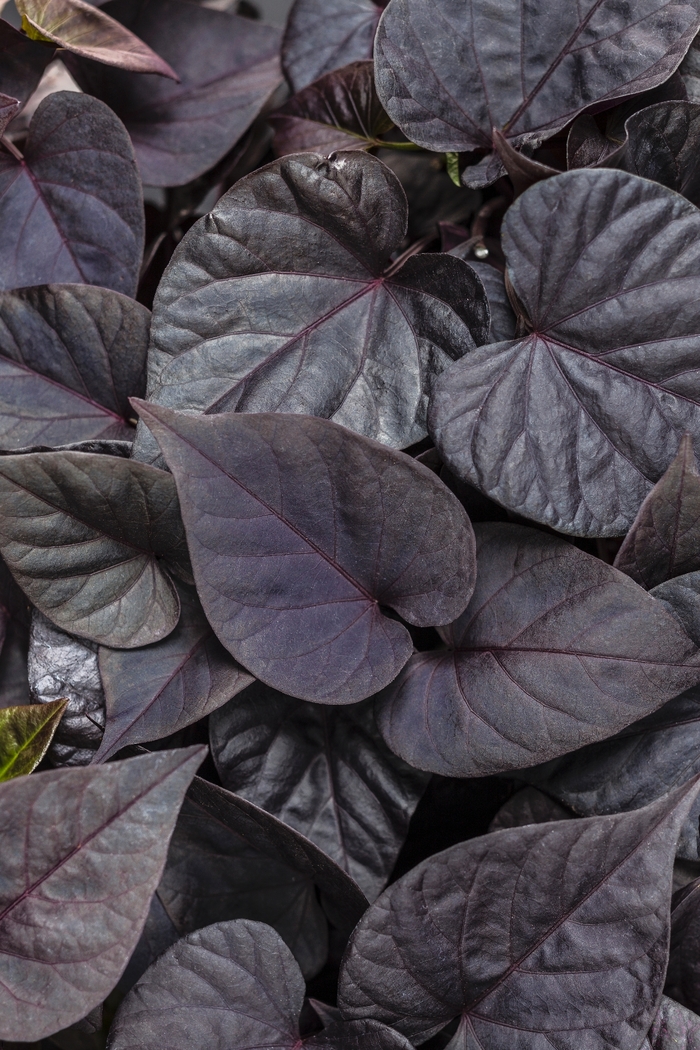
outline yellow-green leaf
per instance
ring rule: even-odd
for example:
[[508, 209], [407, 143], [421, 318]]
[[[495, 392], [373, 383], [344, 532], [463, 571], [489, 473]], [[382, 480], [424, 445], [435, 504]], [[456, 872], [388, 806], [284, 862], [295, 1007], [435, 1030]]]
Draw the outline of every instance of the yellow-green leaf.
[[60, 699], [51, 702], [0, 709], [0, 782], [22, 775], [29, 774], [39, 763], [45, 754], [67, 704], [67, 700]]
[[447, 173], [455, 184], [459, 187], [462, 185], [460, 176], [459, 165], [459, 154], [455, 152], [447, 152], [445, 155]]

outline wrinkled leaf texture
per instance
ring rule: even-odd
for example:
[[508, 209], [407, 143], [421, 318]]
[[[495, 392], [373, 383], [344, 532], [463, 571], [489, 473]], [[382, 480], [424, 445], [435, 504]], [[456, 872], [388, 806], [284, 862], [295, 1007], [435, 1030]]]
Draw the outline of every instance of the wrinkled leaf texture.
[[51, 452], [0, 456], [0, 550], [13, 575], [33, 604], [59, 628], [103, 644], [129, 649], [158, 640], [173, 631], [179, 617], [179, 599], [166, 565], [181, 576], [188, 568], [187, 548], [173, 478], [167, 472], [119, 457], [76, 452]]
[[0, 709], [0, 782], [31, 773], [44, 756], [66, 706], [66, 700], [57, 700], [50, 704], [32, 705]]
[[[436, 376], [451, 362], [484, 341], [489, 330], [485, 291], [472, 269], [447, 255], [414, 255], [394, 274], [389, 255], [403, 242], [407, 219], [406, 198], [397, 179], [379, 160], [360, 151], [346, 151], [326, 159], [311, 153], [281, 159], [240, 180], [184, 237], [164, 275], [154, 302], [148, 381], [149, 399], [158, 405], [213, 414], [223, 412], [296, 412], [330, 418], [346, 427], [396, 447], [405, 447], [425, 437], [427, 401]], [[158, 451], [141, 437], [135, 455], [152, 461]]]
[[409, 821], [428, 780], [424, 774], [410, 768], [388, 751], [376, 729], [371, 702], [337, 708], [295, 700], [257, 682], [212, 715], [209, 721], [212, 754], [223, 786], [268, 811], [308, 837], [354, 878], [370, 901], [376, 897], [386, 883], [408, 830]]
[[518, 768], [563, 754], [582, 744], [604, 739], [700, 680], [700, 655], [673, 615], [623, 574], [558, 537], [511, 523], [475, 524], [477, 543], [477, 583], [469, 605], [458, 619], [440, 632], [449, 649], [416, 653], [377, 702], [378, 725], [389, 747], [413, 766], [451, 776], [477, 776]]
[[622, 535], [629, 529], [643, 499], [671, 462], [686, 430], [697, 440], [700, 429], [700, 377], [696, 362], [700, 338], [698, 259], [700, 252], [700, 215], [693, 205], [660, 185], [617, 171], [573, 171], [534, 185], [508, 211], [502, 229], [509, 276], [531, 331], [521, 339], [475, 350], [450, 367], [436, 382], [429, 415], [430, 432], [450, 470], [511, 510], [570, 534], [592, 536]]
[[700, 880], [697, 879], [675, 893], [672, 899], [671, 918], [671, 939], [669, 961], [666, 983], [666, 993], [683, 1005], [696, 1012], [700, 1007]]
[[[555, 0], [537, 0], [526, 7], [511, 0], [504, 6], [502, 0], [391, 0], [379, 24], [375, 45], [377, 91], [388, 114], [410, 141], [436, 151], [492, 150], [492, 129], [500, 130], [515, 144], [538, 144], [559, 130], [587, 107], [649, 90], [667, 79], [681, 61], [700, 26], [700, 5], [692, 0], [640, 0], [633, 7], [618, 0], [587, 0], [583, 3], [562, 5]], [[489, 182], [499, 175], [494, 165], [486, 177], [482, 166], [473, 172], [472, 183]]]
[[76, 92], [62, 91], [51, 93], [39, 106], [32, 120], [21, 160], [5, 148], [0, 148], [0, 290], [50, 283], [82, 283], [99, 285], [129, 295], [135, 294], [143, 250], [144, 219], [141, 187], [132, 147], [123, 125], [110, 109], [98, 100]]
[[700, 1050], [700, 1017], [664, 995], [657, 1015], [641, 1050]]
[[160, 1050], [165, 1044], [172, 1050], [187, 1050], [196, 1045], [211, 1050], [243, 1050], [246, 1046], [298, 1050], [307, 1046], [316, 1050], [410, 1050], [410, 1043], [394, 1031], [374, 1021], [341, 1022], [308, 1039], [300, 1038], [299, 1021], [305, 994], [305, 983], [296, 961], [277, 933], [262, 923], [241, 920], [213, 925], [190, 935], [171, 948], [149, 969], [121, 1005], [110, 1035], [109, 1050]]
[[178, 85], [151, 75], [134, 74], [78, 58], [66, 62], [80, 86], [108, 104], [123, 122], [130, 134], [144, 183], [156, 186], [181, 186], [209, 170], [236, 144], [282, 82], [279, 60], [280, 31], [242, 17], [179, 0], [113, 0], [101, 9], [133, 32], [169, 62], [180, 78]]
[[603, 162], [606, 166], [614, 166], [660, 183], [681, 194], [697, 205], [700, 204], [700, 175], [696, 161], [697, 154], [700, 147], [700, 105], [683, 101], [667, 101], [650, 106], [629, 117], [625, 125], [625, 139], [615, 152]]
[[49, 285], [0, 293], [0, 446], [11, 450], [42, 443], [51, 446], [90, 439], [131, 439], [134, 434], [129, 396], [140, 396], [145, 390], [145, 371], [150, 319], [149, 311], [133, 300], [111, 290], [83, 285]]
[[387, 605], [410, 623], [422, 626], [444, 623], [465, 607], [474, 586], [473, 532], [461, 505], [432, 472], [408, 457], [328, 421], [312, 417], [281, 414], [195, 416], [135, 401], [141, 416], [157, 438], [177, 484], [198, 593], [209, 622], [230, 654], [262, 682], [299, 699], [336, 704], [360, 701], [390, 682], [410, 657], [413, 642], [405, 627], [381, 611]]
[[[14, 779], [0, 786], [0, 838], [3, 861], [3, 879], [0, 901], [0, 1038], [10, 1040], [38, 1040], [81, 1019], [105, 998], [118, 979], [138, 939], [165, 860], [167, 846], [184, 793], [206, 749], [197, 747], [163, 752], [105, 766], [76, 770], [60, 770]], [[41, 937], [27, 937], [27, 929], [41, 929]]]
[[489, 333], [487, 342], [492, 343], [511, 340], [515, 337], [517, 320], [508, 297], [503, 276], [495, 267], [488, 263], [480, 262], [472, 257], [472, 246], [458, 245], [448, 253], [464, 260], [478, 275], [486, 292], [491, 316]]
[[696, 645], [700, 645], [700, 571], [694, 571], [668, 580], [654, 587], [650, 592], [657, 600], [664, 601], [681, 622], [686, 632]]
[[374, 38], [381, 10], [386, 1], [376, 4], [370, 0], [295, 0], [289, 15], [282, 47], [282, 62], [285, 75], [294, 93], [298, 92], [325, 74], [353, 62], [372, 59]]
[[99, 669], [105, 693], [106, 709], [105, 733], [95, 761], [104, 761], [125, 746], [164, 738], [212, 713], [254, 680], [234, 661], [215, 636], [204, 614], [194, 589], [180, 584], [178, 590], [180, 601], [180, 618], [174, 631], [162, 640], [144, 648], [121, 650], [99, 647]]
[[374, 1017], [419, 1043], [460, 1014], [468, 1028], [470, 1045], [496, 1050], [516, 1044], [524, 1050], [549, 1045], [561, 1050], [580, 1047], [637, 1050], [657, 1014], [665, 975], [670, 929], [669, 908], [675, 840], [700, 785], [695, 781], [649, 807], [629, 814], [508, 829], [456, 845], [424, 861], [393, 885], [368, 910], [353, 935], [341, 969], [339, 1003], [346, 1019]]

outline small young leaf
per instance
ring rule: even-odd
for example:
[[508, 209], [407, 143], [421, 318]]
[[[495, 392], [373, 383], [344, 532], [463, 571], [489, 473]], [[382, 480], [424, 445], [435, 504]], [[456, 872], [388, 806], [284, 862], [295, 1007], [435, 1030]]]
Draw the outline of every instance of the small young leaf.
[[8, 707], [0, 710], [0, 782], [31, 773], [44, 756], [67, 704], [67, 700], [57, 700], [50, 703], [17, 707]]
[[[206, 750], [198, 747], [175, 751], [165, 751], [105, 766], [53, 771], [15, 779], [0, 785], [0, 852], [3, 858], [3, 878], [0, 898], [0, 1040], [39, 1040], [81, 1019], [104, 999], [116, 982], [136, 944], [165, 861], [167, 846], [184, 793]], [[41, 937], [26, 937], [30, 928], [41, 929]]]
[[459, 154], [455, 152], [447, 152], [445, 155], [446, 169], [448, 174], [455, 185], [461, 187], [461, 178], [459, 166]]
[[386, 0], [376, 3], [371, 0], [296, 0], [291, 9], [282, 46], [282, 59], [284, 72], [294, 92], [298, 92], [323, 75], [353, 62], [372, 59], [373, 43], [378, 20]]

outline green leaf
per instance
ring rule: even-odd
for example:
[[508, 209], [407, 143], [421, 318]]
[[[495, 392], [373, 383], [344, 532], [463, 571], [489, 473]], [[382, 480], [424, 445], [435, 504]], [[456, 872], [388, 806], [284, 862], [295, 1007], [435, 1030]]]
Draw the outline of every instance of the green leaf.
[[68, 702], [65, 698], [51, 702], [0, 709], [0, 782], [31, 773], [41, 760], [46, 752]]
[[456, 152], [445, 152], [446, 170], [451, 179], [458, 187], [462, 187], [459, 168], [459, 154]]

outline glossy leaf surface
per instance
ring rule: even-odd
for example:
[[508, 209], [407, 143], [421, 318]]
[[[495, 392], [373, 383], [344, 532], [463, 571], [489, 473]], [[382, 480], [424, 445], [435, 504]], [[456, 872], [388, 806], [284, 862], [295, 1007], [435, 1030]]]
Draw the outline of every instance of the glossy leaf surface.
[[648, 590], [672, 578], [700, 569], [700, 481], [690, 435], [685, 435], [682, 439], [677, 455], [663, 475], [645, 499], [615, 559], [614, 565]]
[[252, 682], [252, 677], [237, 664], [219, 642], [208, 623], [193, 588], [180, 585], [178, 589], [181, 611], [177, 627], [164, 639], [144, 648], [119, 650], [100, 647], [99, 666], [106, 699], [106, 721], [105, 732], [96, 761], [104, 761], [126, 745], [161, 739], [203, 718], [220, 707]]
[[187, 937], [171, 948], [149, 969], [121, 1006], [110, 1037], [109, 1050], [159, 1050], [166, 1043], [173, 1050], [187, 1050], [194, 1045], [216, 1050], [242, 1050], [246, 1047], [284, 1048], [288, 1050], [305, 1046], [319, 1050], [410, 1050], [410, 1045], [401, 1035], [375, 1022], [340, 1023], [310, 1039], [300, 1040], [299, 1021], [306, 987], [298, 965], [277, 932], [262, 923], [240, 920], [212, 925]]
[[284, 72], [294, 92], [298, 92], [325, 74], [353, 62], [372, 59], [373, 43], [378, 20], [384, 3], [376, 4], [370, 0], [295, 0], [288, 19], [282, 50], [282, 57]]
[[17, 8], [30, 27], [62, 48], [81, 56], [123, 69], [141, 73], [157, 74], [177, 80], [177, 76], [166, 63], [136, 36], [97, 7], [82, 0], [17, 0]]
[[470, 604], [460, 618], [441, 632], [450, 649], [416, 653], [378, 702], [377, 720], [388, 746], [412, 765], [451, 776], [477, 776], [530, 765], [607, 736], [660, 706], [663, 701], [700, 680], [700, 657], [676, 618], [623, 574], [559, 538], [509, 523], [477, 524], [477, 582]]
[[80, 285], [49, 285], [0, 293], [0, 446], [10, 449], [37, 444], [55, 445], [88, 439], [133, 438], [134, 430], [129, 421], [134, 415], [127, 398], [141, 395], [145, 389], [145, 369], [150, 317], [149, 311], [131, 299], [106, 289]]
[[325, 420], [292, 415], [238, 414], [196, 417], [140, 402], [137, 409], [158, 440], [177, 484], [198, 593], [208, 619], [224, 646], [253, 676], [290, 695], [318, 702], [342, 704], [363, 700], [393, 679], [409, 657], [413, 646], [407, 629], [380, 610], [387, 605], [411, 623], [425, 626], [448, 621], [451, 611], [462, 611], [474, 587], [473, 534], [465, 511], [432, 472], [403, 455]]
[[31, 773], [44, 756], [66, 706], [66, 700], [57, 700], [50, 704], [32, 705], [17, 707], [8, 707], [0, 710], [0, 782]]
[[[394, 274], [389, 255], [401, 245], [406, 229], [406, 198], [397, 180], [379, 160], [355, 150], [324, 159], [313, 153], [283, 159], [239, 181], [184, 238], [165, 273], [154, 304], [148, 385], [150, 401], [170, 407], [205, 412], [296, 412], [324, 417], [398, 448], [425, 437], [427, 400], [436, 376], [451, 362], [487, 338], [486, 298], [479, 280], [461, 261], [442, 255], [412, 257]], [[139, 459], [157, 454], [148, 444], [138, 452]]]
[[188, 566], [187, 550], [173, 478], [167, 472], [117, 457], [76, 452], [52, 452], [0, 457], [0, 549], [13, 575], [35, 606], [61, 628], [103, 644], [131, 648], [162, 638], [172, 631], [179, 617], [179, 600], [168, 572], [161, 566], [160, 557], [179, 574]]
[[106, 102], [123, 122], [130, 134], [144, 183], [159, 186], [180, 186], [207, 171], [235, 145], [278, 87], [282, 79], [279, 62], [280, 31], [228, 13], [179, 0], [150, 0], [146, 5], [135, 0], [113, 0], [101, 9], [133, 32], [167, 60], [181, 79], [177, 85], [159, 78], [138, 75], [81, 60], [69, 62], [71, 70], [82, 88]]
[[473, 258], [471, 248], [459, 245], [448, 253], [464, 260], [475, 270], [483, 284], [487, 295], [491, 316], [488, 343], [494, 343], [513, 339], [515, 337], [517, 320], [507, 294], [503, 276], [495, 267], [488, 263], [479, 262]]
[[426, 860], [389, 888], [365, 914], [353, 936], [341, 970], [339, 1003], [345, 1018], [371, 1017], [392, 1025], [415, 1041], [421, 1041], [458, 1015], [465, 1019], [473, 1045], [495, 1050], [511, 1046], [514, 1038], [523, 1049], [551, 1044], [560, 1048], [616, 1046], [620, 1050], [636, 1050], [652, 1024], [662, 991], [670, 931], [669, 908], [674, 847], [678, 831], [699, 788], [696, 782], [641, 811], [609, 817], [557, 822], [507, 830], [459, 844]]
[[326, 74], [295, 95], [268, 119], [275, 132], [273, 148], [277, 156], [307, 151], [327, 155], [336, 150], [370, 148], [379, 145], [381, 136], [394, 127], [378, 99], [374, 85], [374, 67], [372, 61], [356, 62]]
[[412, 769], [389, 752], [376, 729], [371, 703], [338, 708], [295, 700], [257, 682], [211, 716], [209, 724], [212, 753], [223, 785], [269, 812], [308, 837], [355, 879], [369, 899], [374, 899], [386, 883], [407, 832], [409, 821], [427, 782], [426, 776]]
[[700, 26], [700, 10], [694, 2], [640, 0], [632, 11], [618, 0], [587, 0], [583, 4], [563, 6], [551, 0], [538, 0], [525, 8], [512, 2], [505, 6], [497, 0], [391, 0], [378, 28], [375, 49], [377, 88], [387, 112], [410, 140], [436, 151], [491, 150], [493, 128], [503, 131], [514, 143], [539, 143], [569, 123], [582, 110], [594, 104], [642, 92], [662, 83], [677, 67]]
[[574, 171], [538, 183], [523, 194], [507, 212], [503, 233], [509, 278], [522, 305], [528, 335], [516, 341], [477, 349], [449, 368], [437, 382], [430, 409], [430, 432], [450, 469], [511, 510], [570, 534], [594, 536], [622, 535], [629, 529], [643, 499], [671, 462], [686, 430], [696, 439], [700, 430], [700, 378], [695, 360], [700, 341], [700, 311], [696, 309], [698, 283], [696, 253], [700, 252], [700, 212], [666, 187], [615, 171]]
[[[81, 1019], [107, 995], [119, 977], [140, 934], [152, 895], [164, 864], [168, 841], [185, 791], [204, 754], [201, 747], [155, 754], [97, 768], [52, 771], [12, 780], [0, 786], [0, 836], [4, 861], [0, 916], [0, 1038], [28, 1040], [42, 1038]], [[26, 939], [27, 927], [41, 927], [41, 938]]]
[[696, 161], [700, 140], [700, 105], [683, 101], [667, 101], [650, 106], [631, 116], [625, 124], [625, 140], [611, 158], [615, 166], [660, 183], [680, 193], [697, 205], [700, 201], [700, 175]]
[[57, 282], [95, 284], [129, 295], [134, 295], [143, 251], [144, 223], [141, 187], [131, 144], [123, 126], [109, 108], [96, 99], [74, 92], [59, 91], [50, 95], [39, 106], [33, 118], [21, 160], [6, 149], [0, 149], [0, 290]]

